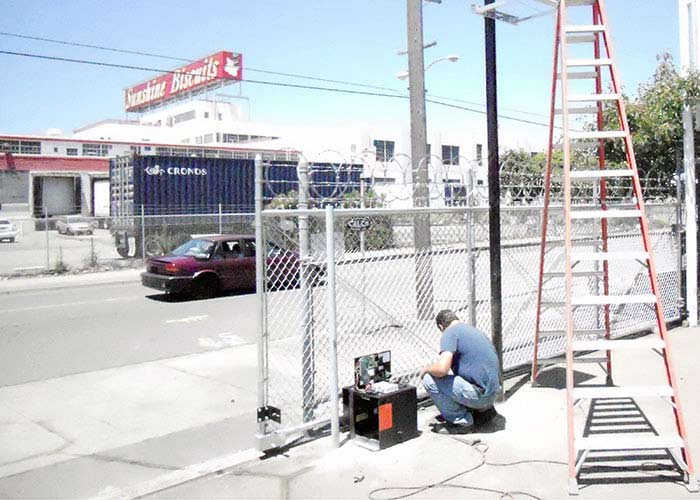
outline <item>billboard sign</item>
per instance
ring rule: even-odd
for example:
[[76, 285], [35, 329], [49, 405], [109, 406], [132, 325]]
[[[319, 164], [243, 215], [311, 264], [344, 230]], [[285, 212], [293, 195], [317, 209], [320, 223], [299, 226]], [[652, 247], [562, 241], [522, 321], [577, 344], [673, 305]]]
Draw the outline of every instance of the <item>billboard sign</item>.
[[201, 89], [214, 84], [219, 84], [223, 81], [238, 81], [242, 79], [242, 55], [226, 51], [221, 51], [197, 61], [129, 88], [125, 92], [125, 111], [139, 111], [152, 105], [166, 101], [191, 91]]

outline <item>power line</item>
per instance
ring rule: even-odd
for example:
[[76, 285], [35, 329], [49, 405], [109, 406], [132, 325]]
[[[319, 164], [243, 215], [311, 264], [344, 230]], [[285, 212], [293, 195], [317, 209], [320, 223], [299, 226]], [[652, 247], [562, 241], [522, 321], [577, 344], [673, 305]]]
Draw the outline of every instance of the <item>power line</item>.
[[[140, 51], [136, 51], [70, 41], [0, 31], [0, 36], [4, 36], [37, 41], [59, 44], [69, 46], [88, 48], [119, 53], [159, 58], [183, 62], [193, 62], [193, 60], [155, 53]], [[256, 72], [266, 74], [331, 83], [390, 91], [401, 95], [404, 92], [394, 88], [354, 82], [282, 72], [254, 68], [245, 66], [246, 71]], [[450, 97], [434, 95], [428, 93], [427, 95], [433, 98], [479, 106], [485, 106], [485, 103], [471, 101]], [[501, 109], [518, 113], [548, 118], [548, 116], [543, 114], [519, 110], [514, 108], [501, 107]]]
[[[62, 62], [66, 62], [104, 67], [112, 67], [122, 69], [126, 69], [157, 72], [171, 74], [181, 74], [185, 72], [174, 70], [165, 70], [157, 68], [104, 62], [28, 53], [0, 50], [0, 54], [10, 55]], [[277, 82], [243, 79], [239, 81], [255, 84], [309, 90], [325, 91], [329, 92], [377, 97], [408, 99], [407, 95], [388, 94], [384, 93], [355, 90]], [[482, 114], [487, 113], [481, 110], [452, 104], [426, 98], [426, 102], [442, 106]], [[506, 115], [498, 115], [503, 119], [515, 121], [539, 126], [548, 127], [548, 124], [523, 119]]]
[[[164, 59], [190, 63], [194, 60], [154, 53], [115, 48], [98, 45], [86, 44], [77, 42], [47, 38], [7, 32], [0, 32], [0, 36], [4, 36], [71, 46], [95, 49], [112, 52], [143, 56], [160, 58]], [[387, 87], [379, 86], [368, 84], [353, 82], [289, 73], [246, 67], [246, 71], [256, 72], [266, 74], [296, 78], [353, 86], [385, 90], [400, 93], [401, 91]]]

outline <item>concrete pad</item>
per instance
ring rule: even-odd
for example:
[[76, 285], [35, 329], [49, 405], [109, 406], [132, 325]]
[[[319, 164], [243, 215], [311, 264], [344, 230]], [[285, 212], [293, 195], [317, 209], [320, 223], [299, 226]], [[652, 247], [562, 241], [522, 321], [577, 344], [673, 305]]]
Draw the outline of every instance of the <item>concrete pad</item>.
[[0, 463], [12, 463], [25, 459], [28, 455], [34, 457], [50, 453], [58, 453], [70, 444], [65, 439], [41, 425], [37, 423], [29, 422], [23, 422], [19, 423], [0, 423]]

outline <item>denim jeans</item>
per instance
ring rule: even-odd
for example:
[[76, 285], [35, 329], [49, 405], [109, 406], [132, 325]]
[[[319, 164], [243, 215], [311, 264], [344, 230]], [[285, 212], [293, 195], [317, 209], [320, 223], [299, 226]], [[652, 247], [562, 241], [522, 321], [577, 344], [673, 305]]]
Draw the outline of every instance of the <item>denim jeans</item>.
[[493, 406], [495, 394], [486, 396], [476, 387], [458, 375], [447, 375], [443, 377], [435, 377], [426, 373], [423, 377], [423, 385], [444, 418], [449, 422], [460, 425], [471, 426], [474, 422], [470, 409], [479, 410], [484, 410]]

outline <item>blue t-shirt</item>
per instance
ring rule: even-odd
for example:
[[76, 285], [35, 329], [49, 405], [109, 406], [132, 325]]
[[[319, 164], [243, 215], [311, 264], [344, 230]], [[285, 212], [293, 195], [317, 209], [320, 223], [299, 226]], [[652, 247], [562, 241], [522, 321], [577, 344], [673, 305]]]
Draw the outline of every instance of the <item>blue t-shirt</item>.
[[440, 342], [440, 352], [449, 351], [453, 353], [452, 368], [453, 373], [460, 376], [472, 384], [477, 386], [483, 391], [484, 395], [492, 395], [500, 390], [499, 379], [499, 365], [497, 356], [494, 346], [484, 333], [475, 328], [461, 322], [447, 328], [442, 334]]

